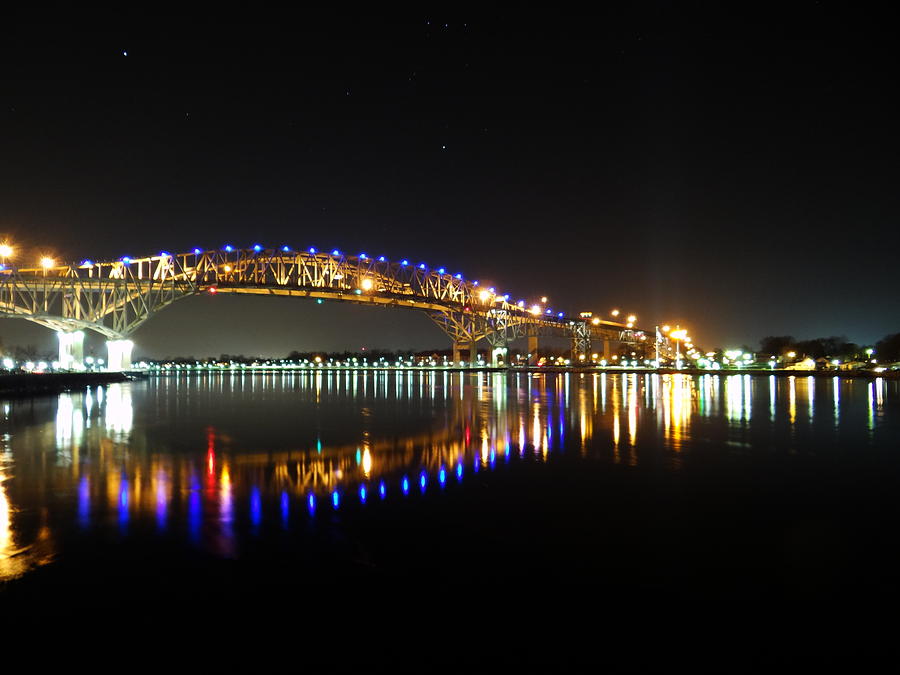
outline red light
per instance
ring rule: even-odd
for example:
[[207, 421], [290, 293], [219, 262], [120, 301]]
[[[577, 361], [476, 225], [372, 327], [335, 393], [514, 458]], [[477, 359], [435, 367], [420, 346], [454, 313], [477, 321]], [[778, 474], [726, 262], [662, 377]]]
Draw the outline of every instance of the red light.
[[217, 288], [215, 287], [210, 287], [207, 291], [211, 294], [216, 294], [217, 292]]

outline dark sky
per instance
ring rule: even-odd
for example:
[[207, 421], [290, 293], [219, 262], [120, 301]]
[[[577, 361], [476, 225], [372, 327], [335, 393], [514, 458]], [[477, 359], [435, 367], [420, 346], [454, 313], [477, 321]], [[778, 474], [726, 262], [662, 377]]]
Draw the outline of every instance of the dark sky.
[[[897, 43], [888, 17], [850, 6], [804, 2], [785, 5], [649, 4], [564, 17], [539, 14], [313, 18], [225, 25], [126, 22], [106, 30], [7, 23], [0, 27], [0, 232], [11, 239], [26, 261], [47, 250], [64, 259], [119, 257], [233, 244], [312, 246], [419, 260], [490, 282], [518, 297], [550, 296], [553, 306], [567, 311], [623, 309], [638, 314], [641, 325], [682, 322], [704, 347], [755, 344], [766, 334], [843, 335], [867, 343], [900, 329], [897, 271], [898, 227]], [[445, 337], [422, 315], [409, 312], [220, 296], [184, 300], [135, 333], [138, 354], [286, 353], [292, 349], [444, 347]], [[51, 332], [4, 320], [0, 334], [5, 343], [54, 344]]]

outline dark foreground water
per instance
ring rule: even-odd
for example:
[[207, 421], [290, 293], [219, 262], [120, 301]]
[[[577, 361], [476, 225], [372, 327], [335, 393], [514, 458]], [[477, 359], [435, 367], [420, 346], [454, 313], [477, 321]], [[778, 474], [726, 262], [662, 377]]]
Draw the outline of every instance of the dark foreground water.
[[414, 614], [426, 606], [448, 609], [464, 598], [471, 618], [497, 606], [490, 598], [514, 598], [527, 607], [531, 597], [580, 600], [580, 610], [597, 611], [613, 602], [632, 604], [724, 599], [733, 604], [893, 597], [899, 585], [896, 539], [900, 536], [900, 401], [899, 382], [752, 376], [565, 375], [331, 372], [177, 377], [98, 387], [78, 393], [0, 401], [0, 603], [8, 612], [77, 613], [79, 607], [148, 607], [212, 597], [225, 607], [296, 603], [300, 616], [329, 603], [370, 617], [398, 603]]

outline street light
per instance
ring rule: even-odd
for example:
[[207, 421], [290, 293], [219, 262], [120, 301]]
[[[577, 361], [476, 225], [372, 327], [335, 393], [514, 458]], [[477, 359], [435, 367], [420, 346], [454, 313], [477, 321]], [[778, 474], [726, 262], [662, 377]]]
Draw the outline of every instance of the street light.
[[670, 332], [670, 337], [676, 340], [676, 368], [680, 369], [680, 341], [684, 339], [687, 335], [686, 329], [679, 329]]
[[8, 243], [0, 244], [0, 257], [5, 263], [8, 258], [13, 256], [14, 251], [12, 247]]

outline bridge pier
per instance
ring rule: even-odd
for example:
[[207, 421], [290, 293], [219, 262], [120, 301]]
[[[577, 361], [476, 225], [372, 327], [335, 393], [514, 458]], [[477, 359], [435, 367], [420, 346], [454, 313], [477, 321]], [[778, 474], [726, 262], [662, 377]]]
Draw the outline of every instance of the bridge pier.
[[508, 347], [504, 345], [502, 346], [493, 347], [491, 354], [491, 366], [496, 368], [499, 367], [505, 367], [509, 365], [507, 357], [508, 353]]
[[107, 362], [107, 370], [111, 372], [119, 372], [131, 369], [132, 365], [131, 355], [132, 356], [133, 341], [127, 339], [107, 340], [108, 357]]
[[464, 350], [468, 350], [468, 361], [469, 365], [474, 364], [477, 358], [477, 349], [474, 341], [470, 342], [453, 342], [453, 365], [458, 366], [460, 361], [462, 360], [462, 354]]
[[528, 358], [528, 365], [533, 365], [537, 363], [539, 356], [538, 357], [539, 342], [537, 336], [529, 336], [527, 339], [527, 352], [530, 356]]
[[603, 340], [603, 353], [602, 358], [606, 360], [608, 364], [611, 359], [612, 354], [610, 340]]
[[66, 370], [85, 370], [83, 344], [85, 333], [79, 330], [67, 332], [61, 331], [57, 333], [59, 344], [59, 360], [60, 368]]

